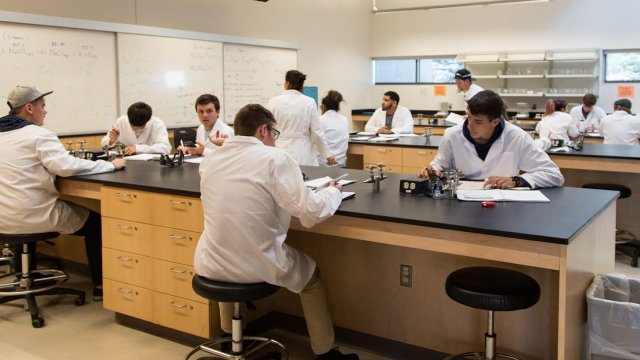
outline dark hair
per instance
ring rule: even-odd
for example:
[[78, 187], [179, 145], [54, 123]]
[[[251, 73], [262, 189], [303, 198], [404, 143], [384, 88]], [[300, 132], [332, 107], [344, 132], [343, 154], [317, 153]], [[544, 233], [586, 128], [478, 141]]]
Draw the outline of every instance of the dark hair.
[[34, 106], [39, 101], [44, 99], [44, 96], [42, 96], [32, 101], [20, 106], [16, 108], [11, 108], [10, 104], [7, 102], [10, 108], [9, 115], [18, 115], [27, 104], [31, 104]]
[[130, 125], [135, 126], [145, 126], [150, 119], [152, 115], [152, 108], [147, 104], [143, 102], [136, 102], [129, 107], [127, 111], [127, 115], [129, 120]]
[[593, 94], [589, 93], [588, 93], [584, 95], [582, 100], [584, 105], [585, 105], [590, 107], [595, 105], [597, 101], [597, 96]]
[[399, 94], [394, 91], [388, 91], [384, 93], [384, 96], [389, 96], [391, 100], [395, 100], [398, 104], [400, 100]]
[[544, 111], [544, 116], [547, 116], [551, 114], [556, 111], [561, 111], [567, 107], [567, 103], [565, 100], [559, 99], [553, 100], [555, 99], [549, 99], [546, 104], [545, 113]]
[[276, 121], [272, 113], [261, 105], [257, 104], [248, 104], [239, 110], [235, 117], [234, 124], [234, 130], [236, 135], [245, 136], [254, 136], [259, 127], [264, 124], [271, 126], [275, 125]]
[[321, 102], [324, 106], [326, 110], [330, 110], [339, 111], [340, 103], [341, 102], [343, 101], [343, 97], [339, 92], [334, 90], [330, 90], [327, 95], [323, 98]]
[[299, 71], [295, 70], [291, 70], [286, 73], [285, 80], [290, 83], [289, 84], [291, 89], [296, 89], [294, 90], [302, 91], [303, 86], [306, 79], [306, 75]]
[[212, 103], [213, 103], [217, 113], [218, 112], [220, 111], [220, 102], [218, 98], [214, 95], [210, 94], [203, 94], [198, 97], [195, 105], [197, 111], [197, 105], [206, 105]]
[[496, 93], [490, 90], [485, 90], [478, 93], [470, 99], [468, 101], [468, 111], [474, 115], [486, 115], [491, 120], [498, 118], [505, 112], [505, 104], [501, 97]]

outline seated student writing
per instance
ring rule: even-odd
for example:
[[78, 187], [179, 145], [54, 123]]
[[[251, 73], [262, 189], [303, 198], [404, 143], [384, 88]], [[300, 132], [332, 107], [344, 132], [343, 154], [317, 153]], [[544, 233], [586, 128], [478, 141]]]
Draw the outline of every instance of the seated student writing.
[[434, 160], [419, 172], [419, 176], [427, 179], [433, 170], [438, 177], [443, 170], [455, 168], [461, 170], [468, 180], [485, 180], [485, 187], [500, 188], [526, 187], [539, 188], [560, 186], [564, 184], [564, 179], [558, 167], [543, 150], [536, 146], [532, 138], [522, 129], [505, 121], [503, 116], [505, 105], [499, 95], [489, 89], [480, 92], [468, 101], [467, 118], [463, 124], [454, 126], [446, 130], [436, 156]]
[[129, 107], [126, 116], [122, 116], [117, 119], [115, 123], [106, 135], [102, 138], [101, 143], [102, 147], [108, 146], [110, 148], [119, 142], [124, 146], [123, 153], [126, 155], [131, 155], [139, 153], [152, 153], [169, 154], [171, 151], [171, 145], [169, 141], [166, 127], [163, 121], [156, 117], [152, 116], [152, 110], [150, 106], [143, 102], [136, 102]]

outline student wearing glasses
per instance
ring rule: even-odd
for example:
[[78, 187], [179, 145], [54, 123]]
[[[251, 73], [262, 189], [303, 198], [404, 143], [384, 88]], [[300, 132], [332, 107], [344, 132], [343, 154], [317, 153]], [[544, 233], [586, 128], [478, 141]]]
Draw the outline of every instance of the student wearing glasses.
[[329, 155], [315, 101], [302, 93], [303, 86], [306, 79], [306, 75], [296, 70], [290, 70], [285, 75], [284, 93], [273, 98], [268, 103], [267, 108], [271, 111], [278, 122], [281, 135], [276, 145], [288, 153], [301, 165], [318, 166], [317, 153], [330, 165], [335, 164], [335, 158]]
[[[303, 226], [310, 227], [333, 215], [341, 203], [341, 186], [333, 182], [324, 190], [315, 192], [307, 188], [304, 184], [298, 163], [286, 152], [275, 146], [278, 135], [276, 120], [268, 110], [257, 104], [250, 104], [239, 110], [234, 121], [235, 137], [227, 139], [221, 147], [217, 148], [215, 156], [205, 156], [200, 166], [202, 205], [204, 212], [205, 224], [195, 252], [194, 265], [197, 274], [214, 280], [238, 283], [268, 282], [299, 294], [309, 333], [312, 350], [320, 360], [358, 360], [357, 354], [341, 354], [335, 346], [333, 322], [327, 308], [324, 288], [316, 262], [308, 255], [286, 244], [286, 238], [292, 216], [298, 217]], [[233, 303], [219, 303], [221, 329], [230, 334]], [[240, 207], [230, 207], [229, 204], [244, 204]]]

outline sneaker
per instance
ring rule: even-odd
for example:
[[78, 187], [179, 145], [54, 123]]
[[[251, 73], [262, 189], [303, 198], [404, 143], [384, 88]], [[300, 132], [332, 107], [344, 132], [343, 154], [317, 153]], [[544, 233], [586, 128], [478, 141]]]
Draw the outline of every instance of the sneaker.
[[92, 300], [98, 302], [103, 300], [103, 289], [101, 288], [96, 287], [93, 289]]
[[320, 355], [318, 355], [317, 360], [359, 360], [359, 356], [356, 354], [343, 354], [339, 351], [337, 346], [336, 346], [328, 352]]

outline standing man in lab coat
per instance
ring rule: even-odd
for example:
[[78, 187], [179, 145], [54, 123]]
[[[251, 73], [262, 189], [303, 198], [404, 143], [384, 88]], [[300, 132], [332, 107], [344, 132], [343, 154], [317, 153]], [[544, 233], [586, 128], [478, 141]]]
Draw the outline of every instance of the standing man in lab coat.
[[296, 70], [291, 70], [286, 73], [284, 87], [286, 92], [269, 100], [267, 107], [277, 120], [280, 128], [280, 137], [276, 145], [290, 155], [301, 165], [318, 166], [317, 153], [326, 160], [329, 165], [335, 165], [335, 158], [329, 155], [315, 101], [302, 93], [306, 75]]
[[[274, 146], [280, 133], [276, 128], [276, 120], [270, 112], [259, 104], [245, 105], [237, 114], [234, 123], [235, 137], [227, 139], [214, 156], [206, 156], [200, 165], [201, 191], [205, 221], [204, 229], [195, 251], [194, 264], [197, 275], [220, 281], [243, 283], [265, 282], [283, 287], [300, 295], [313, 351], [319, 360], [332, 359], [357, 360], [358, 356], [354, 354], [342, 355], [334, 345], [333, 323], [327, 308], [324, 289], [316, 263], [311, 257], [285, 243], [292, 215], [298, 217], [303, 226], [310, 227], [333, 215], [341, 203], [341, 186], [332, 182], [324, 190], [314, 192], [305, 187], [298, 163], [286, 152]], [[220, 302], [221, 328], [230, 334], [233, 304]], [[229, 204], [242, 204], [235, 207]]]
[[471, 72], [464, 68], [459, 70], [455, 74], [455, 81], [457, 86], [459, 90], [465, 94], [465, 101], [467, 101], [484, 89], [478, 85], [472, 83], [473, 78]]
[[640, 144], [640, 117], [631, 115], [631, 110], [632, 104], [630, 100], [626, 99], [619, 99], [614, 102], [614, 113], [602, 117], [600, 125], [600, 131], [604, 138], [604, 144], [623, 144], [636, 145]]
[[444, 169], [460, 169], [469, 180], [484, 180], [487, 187], [498, 188], [528, 187], [533, 188], [555, 187], [563, 185], [564, 179], [558, 167], [543, 150], [536, 146], [533, 139], [522, 129], [505, 121], [503, 115], [505, 105], [499, 95], [490, 90], [485, 90], [477, 94], [468, 101], [467, 118], [463, 124], [454, 126], [446, 130], [434, 160], [420, 171], [419, 176], [427, 178], [433, 171], [438, 177]]
[[365, 126], [365, 131], [370, 132], [374, 132], [378, 134], [409, 134], [413, 133], [413, 129], [414, 123], [413, 118], [409, 109], [399, 105], [400, 97], [395, 91], [388, 91], [384, 93], [381, 107], [376, 110]]
[[60, 200], [55, 184], [56, 176], [65, 176], [92, 174], [110, 172], [125, 168], [126, 162], [122, 159], [116, 159], [111, 162], [86, 160], [71, 156], [60, 142], [56, 134], [43, 128], [46, 113], [44, 97], [53, 92], [42, 92], [33, 86], [18, 86], [11, 91], [7, 100], [10, 110], [9, 115], [0, 118], [0, 145], [4, 152], [0, 160], [0, 232], [10, 234], [54, 232], [84, 236], [89, 267], [94, 286], [93, 299], [97, 301], [102, 300], [102, 260], [101, 247], [102, 239], [100, 215], [80, 206]]

